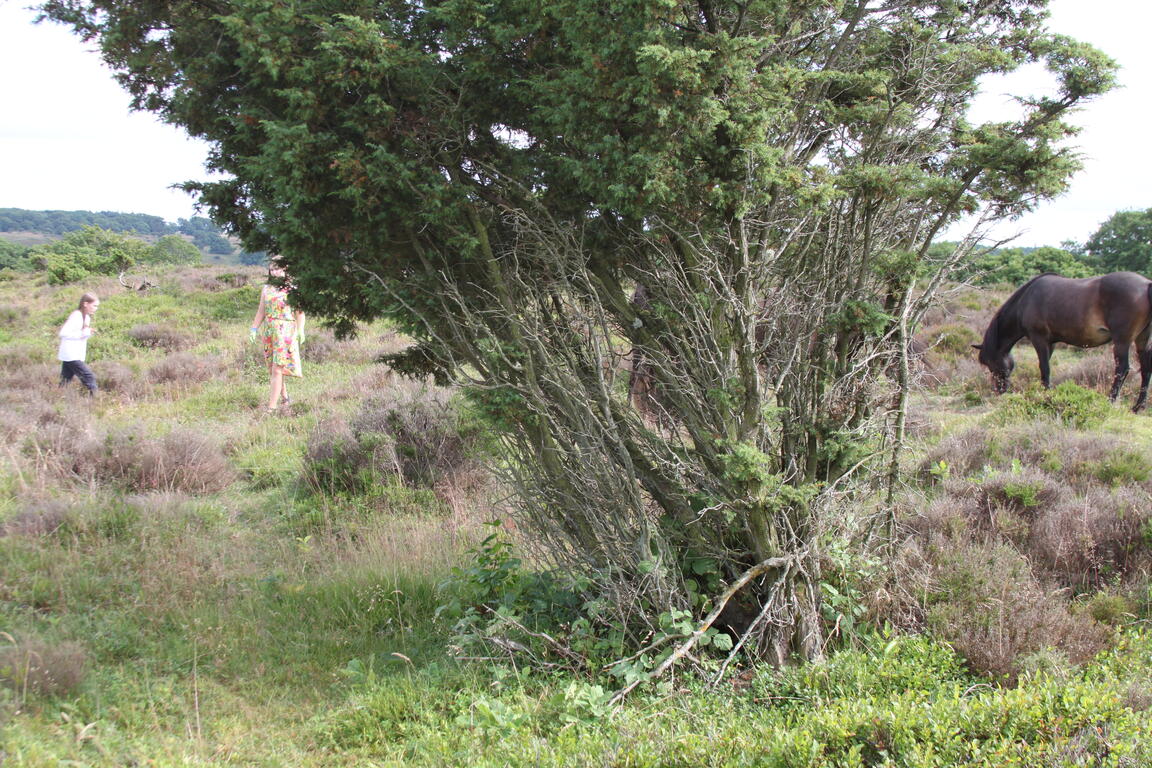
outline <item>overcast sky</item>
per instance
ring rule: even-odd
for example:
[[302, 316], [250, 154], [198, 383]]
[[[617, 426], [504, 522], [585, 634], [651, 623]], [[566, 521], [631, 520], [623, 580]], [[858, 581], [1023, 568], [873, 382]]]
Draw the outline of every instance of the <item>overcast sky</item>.
[[[170, 221], [195, 215], [192, 198], [168, 187], [181, 181], [208, 178], [203, 165], [207, 145], [186, 138], [179, 129], [160, 123], [153, 115], [129, 112], [128, 99], [92, 50], [62, 27], [49, 23], [35, 25], [27, 0], [0, 0], [0, 206], [40, 210], [105, 210], [154, 214]], [[1073, 181], [1070, 192], [1022, 219], [999, 227], [996, 236], [1019, 234], [1015, 245], [1056, 245], [1065, 240], [1085, 241], [1115, 210], [1152, 208], [1152, 159], [1147, 151], [1146, 115], [1152, 78], [1152, 48], [1147, 31], [1152, 20], [1152, 4], [1141, 0], [1053, 0], [1050, 28], [1096, 45], [1121, 63], [1121, 88], [1091, 104], [1075, 120], [1085, 128], [1078, 141], [1086, 167]], [[998, 108], [1009, 85], [993, 83], [980, 107], [981, 113]]]

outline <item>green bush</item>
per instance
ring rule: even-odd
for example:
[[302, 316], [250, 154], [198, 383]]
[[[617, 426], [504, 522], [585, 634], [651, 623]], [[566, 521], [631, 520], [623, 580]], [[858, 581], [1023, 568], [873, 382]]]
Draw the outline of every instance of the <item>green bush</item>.
[[1034, 387], [1022, 393], [1015, 393], [1004, 396], [997, 411], [997, 418], [1004, 421], [1030, 421], [1038, 419], [1053, 419], [1077, 429], [1085, 429], [1098, 426], [1104, 422], [1111, 410], [1109, 401], [1101, 394], [1081, 387], [1071, 382], [1064, 382], [1050, 389]]
[[951, 323], [931, 329], [929, 342], [931, 348], [956, 355], [968, 356], [972, 354], [971, 345], [980, 342], [980, 336], [974, 329], [969, 326], [958, 323]]
[[87, 226], [82, 229], [67, 234], [59, 240], [31, 249], [25, 258], [33, 268], [47, 272], [51, 283], [62, 284], [80, 281], [92, 275], [112, 275], [137, 267], [196, 263], [200, 257], [199, 251], [184, 239], [175, 235], [163, 236], [154, 246], [133, 236], [105, 230], [95, 226]]
[[1109, 454], [1096, 465], [1091, 473], [1102, 482], [1114, 486], [1132, 483], [1142, 483], [1148, 480], [1150, 475], [1150, 469], [1145, 456], [1132, 450], [1120, 448], [1115, 450]]

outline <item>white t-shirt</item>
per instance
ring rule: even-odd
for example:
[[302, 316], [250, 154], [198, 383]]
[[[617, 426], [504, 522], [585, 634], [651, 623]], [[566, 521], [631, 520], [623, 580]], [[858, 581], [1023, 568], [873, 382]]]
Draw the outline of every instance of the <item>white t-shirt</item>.
[[60, 343], [57, 358], [61, 361], [85, 361], [87, 340], [93, 331], [84, 314], [78, 309], [73, 311], [59, 331]]

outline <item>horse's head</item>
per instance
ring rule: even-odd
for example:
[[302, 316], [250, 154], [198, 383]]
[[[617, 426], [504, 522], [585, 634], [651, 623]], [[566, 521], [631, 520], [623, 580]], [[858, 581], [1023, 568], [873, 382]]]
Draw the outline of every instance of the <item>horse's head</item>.
[[978, 350], [978, 359], [981, 364], [988, 368], [991, 374], [993, 389], [998, 395], [1007, 392], [1009, 379], [1015, 365], [1014, 360], [1010, 352], [997, 353], [981, 344], [973, 344], [973, 348]]

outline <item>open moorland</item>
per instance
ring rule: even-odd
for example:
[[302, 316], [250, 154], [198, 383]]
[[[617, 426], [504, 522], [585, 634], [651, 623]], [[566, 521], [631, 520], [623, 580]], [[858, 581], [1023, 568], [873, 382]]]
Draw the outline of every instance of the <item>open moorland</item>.
[[[1013, 394], [995, 398], [970, 349], [1006, 293], [965, 288], [948, 293], [922, 327], [903, 486], [894, 506], [865, 495], [840, 513], [853, 520], [854, 538], [825, 541], [823, 599], [827, 662], [782, 669], [707, 659], [636, 690], [618, 706], [609, 699], [624, 682], [604, 665], [541, 663], [566, 628], [524, 622], [546, 585], [520, 551], [517, 531], [488, 524], [506, 519], [505, 494], [485, 469], [493, 458], [485, 428], [449, 390], [393, 376], [375, 360], [407, 343], [383, 324], [361, 327], [355, 339], [339, 340], [314, 322], [305, 345], [305, 378], [292, 384], [288, 413], [262, 414], [267, 372], [246, 334], [264, 272], [256, 268], [169, 267], [147, 291], [125, 290], [114, 277], [59, 287], [33, 275], [4, 272], [0, 287], [0, 766], [1144, 766], [1152, 762], [1152, 461], [1152, 415], [1130, 413], [1132, 381], [1114, 406], [1102, 394], [1112, 373], [1106, 350], [1056, 352], [1053, 390], [1039, 391], [1033, 356], [1019, 349]], [[102, 297], [88, 356], [102, 389], [94, 400], [57, 385], [56, 331], [85, 289]], [[493, 605], [503, 606], [503, 623], [482, 618]]]

